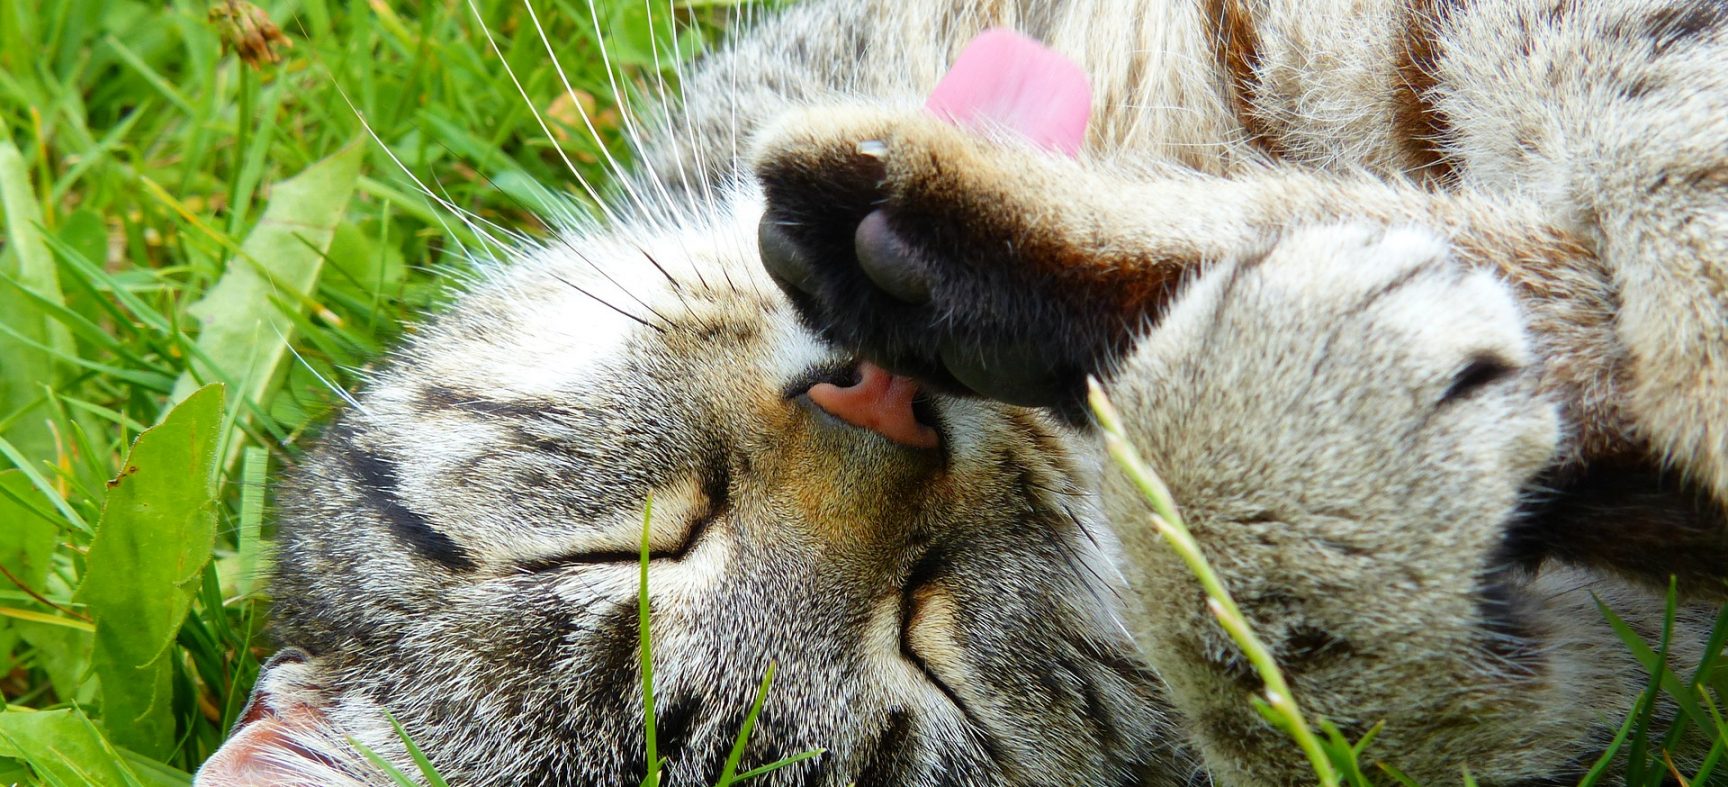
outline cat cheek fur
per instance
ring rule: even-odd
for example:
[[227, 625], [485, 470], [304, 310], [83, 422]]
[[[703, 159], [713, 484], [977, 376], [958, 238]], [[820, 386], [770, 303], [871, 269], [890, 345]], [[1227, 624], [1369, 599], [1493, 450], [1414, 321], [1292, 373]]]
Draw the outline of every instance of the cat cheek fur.
[[[768, 783], [936, 784], [955, 770], [980, 783], [1037, 783], [1041, 772], [1079, 772], [1105, 782], [1190, 768], [1174, 750], [1159, 687], [1115, 621], [1112, 553], [1060, 427], [1036, 414], [978, 401], [932, 400], [945, 440], [941, 452], [911, 450], [798, 404], [797, 390], [850, 360], [807, 332], [746, 253], [760, 198], [742, 191], [727, 211], [685, 237], [598, 235], [569, 241], [588, 258], [618, 266], [602, 274], [552, 250], [529, 250], [427, 329], [376, 380], [304, 470], [276, 566], [277, 635], [310, 651], [323, 692], [325, 732], [355, 738], [399, 761], [406, 757], [381, 712], [393, 712], [449, 778], [492, 782], [623, 783], [642, 773], [635, 584], [644, 495], [654, 493], [650, 580], [660, 745], [673, 781], [709, 781], [717, 774], [768, 663], [779, 665], [774, 694], [756, 727], [748, 762], [824, 747], [823, 759], [787, 770]], [[667, 277], [643, 265], [644, 254], [665, 262]], [[366, 764], [351, 757], [334, 760], [359, 775]], [[635, 311], [625, 318], [595, 298]]]

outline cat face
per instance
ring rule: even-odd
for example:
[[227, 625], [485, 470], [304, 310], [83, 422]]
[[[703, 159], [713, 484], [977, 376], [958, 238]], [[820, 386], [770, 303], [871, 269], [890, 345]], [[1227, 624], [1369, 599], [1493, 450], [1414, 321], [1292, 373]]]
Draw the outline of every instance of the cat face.
[[1176, 772], [1156, 686], [1118, 621], [1114, 544], [1079, 483], [1093, 472], [1065, 448], [1074, 437], [1043, 415], [984, 401], [925, 396], [916, 411], [939, 434], [939, 448], [909, 448], [827, 414], [803, 393], [815, 383], [851, 376], [855, 362], [805, 329], [755, 259], [760, 197], [745, 191], [678, 232], [645, 226], [563, 236], [497, 269], [383, 369], [301, 475], [286, 522], [274, 585], [279, 639], [310, 654], [283, 703], [305, 707], [322, 734], [352, 735], [385, 752], [397, 746], [382, 712], [398, 717], [448, 777], [499, 783], [636, 783], [645, 773], [638, 625], [639, 550], [651, 495], [648, 572], [658, 749], [673, 784], [709, 783], [717, 776], [767, 668], [777, 672], [743, 760], [744, 769], [815, 748], [826, 753], [768, 777], [771, 784], [1037, 783], [1058, 772], [1088, 783], [1143, 782], [1149, 769]]

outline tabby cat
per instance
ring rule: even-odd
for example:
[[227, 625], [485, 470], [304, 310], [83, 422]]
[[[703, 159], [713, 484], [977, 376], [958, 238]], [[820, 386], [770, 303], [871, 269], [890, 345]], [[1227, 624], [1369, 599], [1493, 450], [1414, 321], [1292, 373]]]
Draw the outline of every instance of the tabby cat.
[[[807, 0], [746, 33], [691, 74], [610, 218], [514, 251], [382, 369], [285, 494], [274, 631], [282, 644], [235, 735], [200, 775], [202, 785], [351, 783], [377, 779], [345, 742], [349, 735], [408, 768], [389, 710], [454, 784], [636, 784], [646, 772], [638, 661], [637, 550], [649, 496], [654, 702], [665, 783], [704, 784], [718, 776], [765, 668], [778, 674], [744, 756], [746, 766], [820, 747], [824, 754], [761, 777], [769, 785], [1311, 784], [1304, 760], [1249, 704], [1259, 682], [1207, 612], [1202, 593], [1148, 525], [1146, 504], [1104, 458], [1083, 406], [1086, 377], [1098, 376], [1307, 708], [1355, 738], [1385, 722], [1369, 754], [1425, 784], [1531, 785], [1573, 782], [1603, 749], [1648, 678], [1596, 609], [1597, 597], [1654, 639], [1670, 573], [1684, 592], [1670, 659], [1684, 675], [1700, 660], [1728, 557], [1728, 4], [1705, 0]], [[992, 26], [1022, 31], [1082, 64], [1096, 107], [1083, 151], [1068, 159], [1002, 133], [955, 128], [919, 107], [963, 45]], [[1683, 738], [1672, 755], [1684, 767], [1703, 752]]]

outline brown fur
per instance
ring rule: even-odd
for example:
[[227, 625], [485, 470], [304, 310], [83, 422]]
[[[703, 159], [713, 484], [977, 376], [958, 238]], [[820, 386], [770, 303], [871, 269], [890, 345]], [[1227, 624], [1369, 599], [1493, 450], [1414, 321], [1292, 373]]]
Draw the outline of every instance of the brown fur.
[[1246, 132], [1251, 145], [1272, 158], [1281, 156], [1282, 148], [1272, 125], [1255, 106], [1254, 97], [1258, 84], [1256, 71], [1260, 64], [1259, 42], [1256, 27], [1246, 3], [1241, 0], [1206, 0], [1205, 7], [1215, 54], [1221, 73], [1226, 75], [1226, 90], [1237, 118]]
[[1409, 162], [1409, 173], [1433, 182], [1445, 183], [1454, 176], [1444, 151], [1450, 130], [1450, 122], [1433, 98], [1433, 92], [1440, 85], [1434, 71], [1439, 54], [1438, 26], [1456, 0], [1418, 0], [1408, 5], [1403, 33], [1400, 38], [1396, 65], [1397, 81], [1394, 85], [1393, 121], [1396, 127], [1398, 145]]

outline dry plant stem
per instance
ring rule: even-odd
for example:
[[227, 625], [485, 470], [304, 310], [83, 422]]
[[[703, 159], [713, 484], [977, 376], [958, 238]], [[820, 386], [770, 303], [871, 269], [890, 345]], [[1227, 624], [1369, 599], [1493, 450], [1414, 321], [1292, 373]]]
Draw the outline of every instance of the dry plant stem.
[[1089, 402], [1104, 435], [1107, 451], [1140, 490], [1153, 508], [1152, 525], [1184, 562], [1199, 581], [1208, 597], [1208, 608], [1251, 663], [1263, 682], [1268, 717], [1292, 737], [1307, 757], [1322, 785], [1334, 787], [1340, 783], [1340, 777], [1302, 713], [1295, 698], [1270, 652], [1254, 633], [1232, 597], [1212, 568], [1179, 514], [1169, 490], [1127, 439], [1118, 414], [1096, 381], [1088, 380]]

